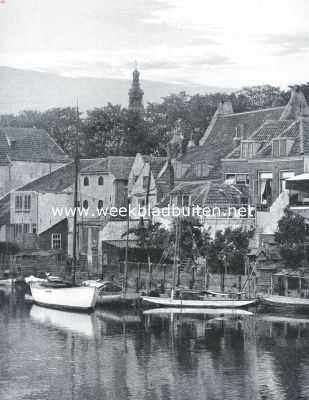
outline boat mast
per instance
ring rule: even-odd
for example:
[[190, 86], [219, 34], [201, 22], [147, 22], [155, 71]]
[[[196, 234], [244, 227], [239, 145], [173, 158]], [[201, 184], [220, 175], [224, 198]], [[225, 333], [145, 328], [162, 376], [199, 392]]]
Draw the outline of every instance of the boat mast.
[[73, 229], [73, 261], [72, 280], [72, 284], [75, 285], [76, 283], [76, 278], [77, 256], [77, 218], [78, 196], [78, 185], [79, 163], [79, 121], [79, 112], [78, 103], [77, 101], [76, 112], [77, 116], [76, 125], [76, 138], [75, 143], [74, 166], [74, 206]]

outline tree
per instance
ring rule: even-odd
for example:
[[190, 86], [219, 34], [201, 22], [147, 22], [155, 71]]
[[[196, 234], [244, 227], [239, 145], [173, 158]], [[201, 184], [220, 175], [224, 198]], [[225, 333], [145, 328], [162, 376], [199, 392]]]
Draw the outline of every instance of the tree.
[[235, 229], [227, 228], [224, 232], [220, 231], [217, 231], [214, 238], [207, 243], [205, 251], [209, 268], [213, 272], [223, 272], [226, 266], [229, 273], [240, 274], [244, 272], [245, 264], [245, 257], [247, 253], [250, 239], [253, 235], [253, 231], [248, 231], [244, 230], [240, 227]]
[[279, 220], [278, 225], [278, 230], [275, 235], [275, 241], [279, 244], [280, 248], [280, 253], [286, 265], [286, 266], [294, 268], [300, 267], [305, 256], [305, 250], [304, 252], [306, 237], [306, 226], [304, 218], [298, 214], [295, 214], [290, 210], [287, 207], [284, 212], [284, 216]]
[[127, 111], [119, 105], [113, 105], [109, 102], [107, 106], [87, 111], [87, 116], [84, 122], [84, 132], [85, 140], [84, 153], [89, 157], [104, 157], [108, 155], [118, 155], [122, 153], [122, 146], [125, 134], [125, 123]]

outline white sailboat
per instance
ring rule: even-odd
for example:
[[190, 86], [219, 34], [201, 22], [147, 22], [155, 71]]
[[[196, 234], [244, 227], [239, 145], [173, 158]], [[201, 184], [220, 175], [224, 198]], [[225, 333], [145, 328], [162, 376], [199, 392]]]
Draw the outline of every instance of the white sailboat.
[[173, 278], [173, 287], [171, 291], [170, 297], [160, 297], [142, 296], [141, 298], [143, 302], [153, 305], [163, 307], [176, 307], [180, 308], [184, 307], [193, 308], [209, 308], [232, 309], [252, 306], [257, 302], [257, 298], [246, 299], [248, 298], [242, 298], [243, 294], [242, 292], [233, 294], [227, 293], [220, 293], [208, 291], [204, 291], [199, 293], [195, 293], [195, 298], [190, 299], [186, 296], [182, 299], [182, 293], [179, 289], [177, 297], [176, 295], [175, 284], [177, 258], [178, 244], [180, 234], [178, 220], [176, 226], [176, 233], [174, 257]]
[[[58, 277], [47, 276], [47, 282], [42, 282], [38, 283], [34, 282], [30, 283], [32, 297], [34, 302], [39, 305], [53, 308], [74, 310], [79, 311], [88, 311], [94, 309], [96, 302], [96, 287], [78, 287], [75, 281], [77, 257], [76, 258], [77, 246], [77, 213], [74, 213], [73, 236], [73, 261], [72, 284], [60, 283]], [[74, 160], [75, 164], [74, 189], [74, 204], [75, 210], [78, 206], [78, 198], [77, 194], [78, 188], [79, 158], [78, 139], [78, 128], [77, 126], [76, 149]], [[77, 121], [79, 121], [79, 112], [77, 106]]]
[[142, 299], [143, 301], [152, 305], [168, 307], [185, 307], [192, 308], [190, 307], [207, 308], [226, 308], [231, 309], [236, 308], [247, 307], [255, 304], [257, 299], [237, 299], [222, 297], [211, 297], [198, 300], [192, 299], [176, 299], [172, 297], [155, 297], [143, 296]]
[[52, 308], [63, 309], [67, 309], [79, 311], [89, 311], [95, 308], [96, 300], [96, 289], [92, 287], [68, 287], [64, 285], [50, 285], [39, 283], [31, 283], [30, 285], [33, 301], [38, 305]]

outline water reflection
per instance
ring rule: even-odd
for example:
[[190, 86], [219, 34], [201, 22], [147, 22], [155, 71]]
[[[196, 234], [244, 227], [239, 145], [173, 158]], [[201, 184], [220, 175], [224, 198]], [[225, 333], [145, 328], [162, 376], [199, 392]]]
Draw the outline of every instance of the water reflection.
[[193, 311], [162, 310], [143, 314], [133, 311], [129, 313], [112, 310], [96, 310], [92, 315], [65, 312], [27, 305], [10, 297], [0, 297], [0, 400], [85, 399], [144, 399], [151, 400], [164, 399], [179, 400], [191, 398], [196, 400], [247, 399], [309, 399], [309, 318], [302, 316], [297, 318], [239, 312], [234, 313], [211, 310]]

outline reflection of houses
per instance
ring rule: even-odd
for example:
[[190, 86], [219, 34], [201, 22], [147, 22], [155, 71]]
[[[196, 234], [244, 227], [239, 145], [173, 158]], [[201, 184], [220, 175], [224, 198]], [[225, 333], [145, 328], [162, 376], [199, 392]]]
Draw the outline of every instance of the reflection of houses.
[[27, 128], [15, 128], [10, 127], [6, 128], [0, 128], [0, 197], [12, 190], [38, 178], [69, 162], [69, 158], [48, 134], [45, 130], [41, 129]]

